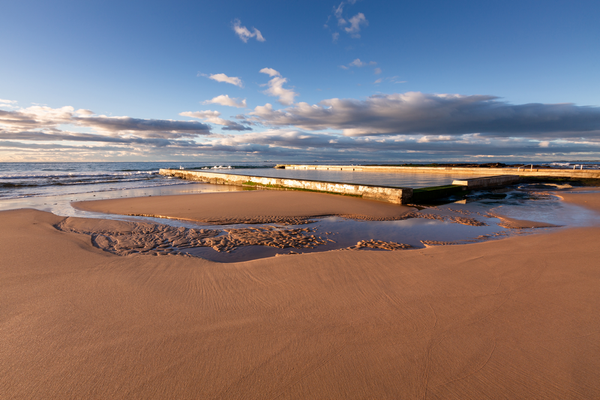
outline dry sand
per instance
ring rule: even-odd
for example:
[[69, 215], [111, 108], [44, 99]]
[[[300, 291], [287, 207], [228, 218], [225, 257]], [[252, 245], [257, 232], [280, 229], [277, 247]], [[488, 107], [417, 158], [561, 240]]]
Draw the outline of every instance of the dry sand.
[[[600, 399], [600, 227], [572, 229], [490, 242], [395, 252], [341, 251], [276, 257], [241, 263], [221, 264], [180, 256], [118, 256], [91, 246], [90, 236], [54, 229], [64, 218], [33, 210], [0, 212], [0, 399], [40, 398], [281, 399], [488, 399]], [[300, 216], [346, 213], [375, 218], [390, 218], [384, 204], [367, 202], [350, 209], [319, 207], [319, 194], [289, 192], [289, 203], [270, 205], [255, 201], [262, 191], [243, 194], [201, 195], [197, 206], [176, 211], [178, 217], [211, 217], [210, 210], [228, 210], [231, 200], [235, 210], [214, 215], [221, 218], [292, 217], [297, 214], [287, 208], [300, 194], [310, 211]], [[157, 209], [149, 207], [144, 211], [177, 210], [176, 200], [155, 198]], [[584, 194], [579, 200], [598, 210], [600, 194]], [[99, 226], [114, 222], [98, 221]]]

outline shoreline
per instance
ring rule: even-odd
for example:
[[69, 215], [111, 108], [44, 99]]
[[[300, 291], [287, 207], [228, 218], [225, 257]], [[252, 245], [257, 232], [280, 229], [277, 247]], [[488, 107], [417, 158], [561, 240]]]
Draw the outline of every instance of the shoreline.
[[[11, 398], [265, 398], [432, 398], [457, 399], [491, 397], [567, 399], [600, 397], [600, 315], [598, 248], [600, 226], [560, 229], [552, 232], [458, 246], [438, 246], [410, 251], [336, 251], [274, 257], [225, 265], [191, 257], [118, 256], [96, 248], [86, 234], [57, 230], [55, 226], [71, 219], [35, 210], [0, 211], [3, 223], [0, 227], [0, 355], [0, 392]], [[246, 218], [261, 215], [292, 217], [293, 197], [303, 193], [286, 191], [289, 200], [271, 206], [256, 192], [201, 195], [211, 198], [206, 204], [194, 201], [197, 210], [177, 209], [181, 215], [205, 216], [222, 208], [221, 218]], [[560, 192], [566, 200], [600, 212], [600, 193]], [[174, 207], [173, 199], [111, 200], [113, 210], [136, 202], [138, 207]], [[374, 202], [371, 213], [345, 205], [345, 211], [381, 218], [391, 216], [384, 203]], [[327, 211], [330, 204], [298, 198], [303, 215]], [[222, 196], [258, 197], [229, 211]], [[86, 220], [95, 228], [123, 222], [107, 220]]]

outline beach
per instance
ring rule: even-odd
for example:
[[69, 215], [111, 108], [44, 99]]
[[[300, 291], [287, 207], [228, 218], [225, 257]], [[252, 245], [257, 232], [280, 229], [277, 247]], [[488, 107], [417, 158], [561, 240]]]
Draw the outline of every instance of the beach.
[[[67, 218], [36, 210], [0, 211], [0, 371], [1, 398], [149, 398], [262, 399], [266, 398], [363, 399], [458, 399], [513, 398], [576, 399], [600, 397], [600, 308], [599, 227], [563, 228], [546, 233], [471, 244], [396, 251], [340, 250], [308, 254], [289, 254], [243, 262], [217, 263], [184, 255], [114, 254], [93, 245], [89, 234], [80, 232], [124, 229], [119, 221]], [[413, 208], [348, 197], [301, 192], [255, 191], [121, 199], [79, 203], [74, 206], [88, 211], [157, 216], [214, 223], [281, 223], [330, 214], [368, 220], [399, 219]], [[600, 193], [591, 189], [559, 193], [563, 200], [600, 212]]]

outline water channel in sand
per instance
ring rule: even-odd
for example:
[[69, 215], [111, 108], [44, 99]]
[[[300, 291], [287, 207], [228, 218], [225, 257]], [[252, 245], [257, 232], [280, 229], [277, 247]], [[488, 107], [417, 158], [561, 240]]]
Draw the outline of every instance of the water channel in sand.
[[[186, 249], [185, 253], [218, 262], [233, 262], [273, 256], [278, 254], [305, 253], [353, 248], [360, 241], [372, 239], [409, 245], [414, 248], [422, 248], [426, 246], [464, 244], [496, 239], [517, 235], [524, 235], [564, 227], [574, 227], [591, 226], [600, 224], [600, 214], [580, 207], [562, 202], [555, 196], [535, 190], [528, 186], [523, 185], [492, 191], [483, 191], [473, 192], [466, 198], [450, 203], [425, 208], [419, 211], [422, 217], [393, 221], [367, 221], [333, 217], [312, 218], [314, 222], [302, 227], [310, 227], [311, 234], [330, 241], [326, 244], [313, 248], [291, 249], [281, 249], [262, 246], [250, 246], [240, 247], [231, 253], [220, 253], [205, 247]], [[501, 226], [502, 220], [493, 215], [497, 214], [516, 219], [548, 224], [557, 227], [528, 227], [513, 229]], [[460, 223], [461, 217], [481, 222], [480, 226]], [[292, 226], [281, 229], [295, 228], [300, 226]]]
[[[180, 248], [171, 245], [167, 250], [186, 254], [218, 262], [234, 262], [274, 256], [280, 254], [305, 253], [355, 248], [358, 242], [370, 240], [397, 243], [419, 248], [429, 245], [463, 244], [522, 234], [526, 234], [554, 228], [534, 228], [512, 229], [501, 226], [497, 214], [517, 219], [533, 221], [560, 226], [588, 226], [600, 224], [600, 215], [589, 210], [562, 202], [555, 196], [548, 194], [545, 190], [557, 187], [539, 187], [535, 185], [518, 185], [498, 190], [471, 192], [467, 197], [452, 199], [446, 204], [425, 207], [419, 211], [417, 217], [393, 221], [369, 221], [348, 219], [335, 216], [312, 218], [308, 224], [296, 225], [256, 224], [213, 225], [168, 219], [125, 216], [81, 211], [71, 207], [70, 202], [89, 200], [179, 194], [207, 193], [243, 190], [237, 187], [205, 184], [185, 184], [161, 187], [121, 190], [64, 196], [38, 197], [0, 201], [0, 210], [20, 208], [35, 208], [63, 216], [108, 219], [166, 225], [178, 228], [210, 230], [217, 239], [248, 228], [272, 231], [285, 236], [294, 230], [305, 229], [304, 235], [318, 238], [310, 243], [311, 247], [272, 247], [264, 245], [244, 245], [244, 239], [233, 247], [227, 247], [231, 252], [217, 251], [209, 246], [184, 246]], [[252, 236], [252, 232], [246, 232], [246, 237]]]

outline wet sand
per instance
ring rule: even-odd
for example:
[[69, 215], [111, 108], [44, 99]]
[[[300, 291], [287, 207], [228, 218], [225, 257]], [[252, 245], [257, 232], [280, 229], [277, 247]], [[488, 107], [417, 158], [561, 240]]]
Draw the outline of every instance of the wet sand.
[[535, 221], [531, 221], [512, 218], [505, 216], [497, 214], [491, 214], [501, 220], [499, 226], [511, 229], [520, 229], [535, 228], [558, 227], [558, 225], [547, 223]]
[[556, 194], [565, 201], [583, 207], [594, 210], [600, 210], [600, 188], [579, 188], [571, 191], [565, 192], [560, 192]]
[[257, 190], [231, 193], [212, 193], [184, 196], [165, 196], [76, 202], [72, 205], [80, 210], [118, 214], [163, 217], [217, 224], [256, 223], [296, 223], [310, 217], [335, 215], [358, 219], [379, 220], [394, 220], [414, 210], [415, 208], [353, 197], [309, 192], [291, 191]]
[[[564, 229], [549, 233], [474, 244], [388, 252], [359, 250], [281, 256], [241, 263], [219, 264], [186, 256], [116, 255], [94, 247], [88, 234], [55, 229], [67, 219], [31, 209], [0, 212], [0, 393], [2, 398], [210, 398], [235, 399], [293, 398], [461, 399], [508, 398], [582, 399], [600, 397], [600, 249], [600, 227]], [[396, 218], [412, 210], [352, 198], [336, 197], [335, 206], [314, 193], [280, 192], [248, 192], [139, 200], [86, 203], [103, 211], [156, 214], [200, 220], [260, 220], [345, 214], [373, 218]], [[562, 194], [563, 198], [600, 211], [600, 194]], [[121, 221], [91, 221], [91, 229], [112, 229]], [[270, 193], [286, 193], [286, 202], [264, 203]], [[67, 222], [81, 229], [83, 222], [72, 218]]]

